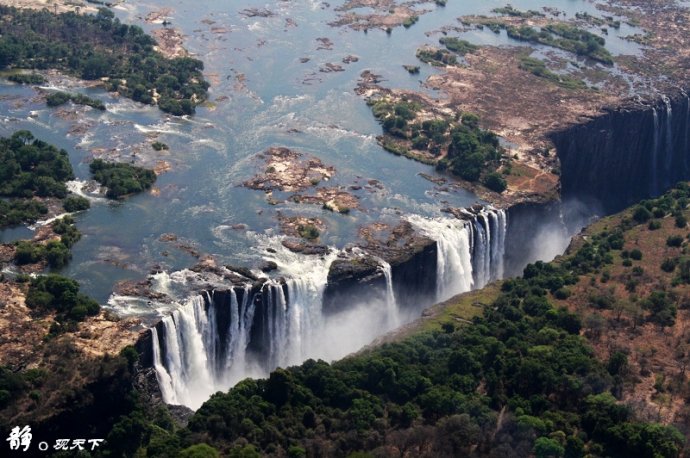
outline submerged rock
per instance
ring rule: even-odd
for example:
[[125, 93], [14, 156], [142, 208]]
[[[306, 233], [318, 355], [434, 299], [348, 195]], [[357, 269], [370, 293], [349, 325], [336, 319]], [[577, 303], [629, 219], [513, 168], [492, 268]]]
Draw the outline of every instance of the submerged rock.
[[281, 241], [283, 246], [293, 252], [308, 255], [326, 255], [331, 249], [327, 246], [323, 245], [319, 245], [307, 242], [295, 240], [288, 240], [290, 239]]

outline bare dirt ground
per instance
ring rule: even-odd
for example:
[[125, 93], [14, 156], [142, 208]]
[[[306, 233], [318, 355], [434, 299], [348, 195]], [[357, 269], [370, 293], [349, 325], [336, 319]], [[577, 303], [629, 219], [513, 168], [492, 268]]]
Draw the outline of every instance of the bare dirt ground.
[[[464, 184], [498, 204], [527, 200], [545, 200], [557, 197], [559, 192], [559, 163], [551, 139], [552, 134], [618, 109], [639, 109], [661, 98], [663, 94], [670, 97], [681, 94], [690, 81], [690, 11], [669, 0], [611, 0], [602, 7], [601, 17], [614, 13], [643, 28], [644, 47], [641, 54], [614, 56], [614, 66], [598, 65], [573, 55], [571, 59], [578, 62], [579, 69], [570, 73], [575, 80], [590, 81], [589, 87], [567, 87], [521, 69], [521, 62], [535, 50], [530, 46], [495, 47], [486, 45], [467, 53], [455, 64], [442, 67], [444, 72], [430, 76], [424, 83], [425, 87], [436, 91], [438, 98], [429, 97], [422, 93], [383, 87], [375, 75], [365, 72], [356, 91], [365, 98], [388, 96], [394, 98], [418, 97], [429, 113], [470, 112], [479, 115], [482, 127], [492, 130], [508, 142], [507, 154], [512, 160], [512, 168], [518, 172], [507, 175], [508, 189], [502, 196], [488, 194], [475, 185]], [[520, 17], [495, 15], [487, 17], [462, 17], [441, 30], [426, 32], [430, 38], [439, 38], [456, 32], [472, 30], [480, 23], [501, 23], [517, 27], [525, 25], [539, 27], [549, 24], [564, 24], [585, 27], [587, 21], [601, 21], [601, 18], [565, 18], [558, 12], [546, 10], [539, 15]], [[339, 10], [365, 6], [394, 10], [396, 4], [391, 0], [355, 0], [344, 5]], [[423, 152], [411, 150], [407, 157], [433, 163], [443, 156], [426, 157]], [[363, 28], [376, 27], [380, 22], [375, 18], [360, 18], [364, 23]], [[562, 59], [547, 51], [549, 66], [554, 69]], [[401, 143], [387, 134], [382, 142]]]

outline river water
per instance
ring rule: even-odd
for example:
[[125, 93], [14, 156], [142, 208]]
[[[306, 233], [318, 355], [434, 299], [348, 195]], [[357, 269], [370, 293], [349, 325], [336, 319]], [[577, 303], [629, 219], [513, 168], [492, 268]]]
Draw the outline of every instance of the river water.
[[[90, 211], [75, 216], [84, 238], [73, 247], [73, 261], [61, 272], [80, 281], [84, 290], [106, 304], [117, 281], [144, 278], [152, 268], [170, 273], [181, 271], [198, 261], [186, 251], [159, 240], [162, 234], [172, 233], [197, 251], [213, 255], [219, 263], [253, 267], [266, 256], [265, 247], [275, 245], [279, 232], [276, 214], [319, 216], [327, 225], [320, 242], [340, 249], [357, 238], [358, 227], [377, 221], [395, 223], [404, 218], [441, 217], [441, 206], [466, 207], [478, 201], [475, 195], [461, 189], [441, 188], [419, 174], [438, 175], [432, 167], [385, 153], [374, 138], [382, 132], [363, 99], [353, 92], [361, 72], [366, 69], [382, 76], [385, 87], [425, 91], [420, 82], [438, 70], [418, 62], [414, 53], [420, 45], [437, 43], [438, 36], [424, 33], [458, 23], [454, 18], [468, 14], [490, 14], [491, 9], [505, 5], [503, 1], [450, 0], [445, 8], [429, 3], [416, 7], [433, 10], [408, 29], [358, 31], [327, 25], [336, 19], [338, 1], [331, 4], [306, 0], [267, 2], [245, 0], [232, 2], [180, 0], [124, 3], [113, 10], [122, 21], [141, 25], [147, 32], [163, 26], [145, 23], [142, 17], [163, 7], [171, 8], [168, 20], [185, 35], [185, 47], [205, 64], [205, 72], [211, 84], [209, 103], [199, 107], [193, 118], [172, 118], [157, 109], [114, 96], [99, 89], [84, 89], [70, 79], [50, 80], [57, 87], [82, 92], [106, 102], [105, 113], [79, 106], [68, 113], [46, 107], [33, 88], [0, 83], [0, 134], [7, 135], [18, 129], [30, 129], [37, 137], [67, 149], [79, 180], [89, 179], [88, 163], [94, 155], [135, 163], [170, 162], [171, 170], [159, 176], [155, 192], [138, 195], [118, 204], [95, 198]], [[320, 206], [285, 202], [271, 206], [264, 193], [239, 186], [263, 167], [255, 155], [272, 146], [283, 146], [315, 156], [338, 170], [328, 186], [364, 185], [370, 180], [378, 180], [383, 186], [354, 192], [360, 199], [362, 208], [343, 215], [322, 210]], [[639, 52], [639, 48], [620, 38], [640, 31], [625, 24], [620, 31], [610, 31], [606, 38], [614, 54]], [[594, 3], [582, 0], [561, 0], [548, 3], [572, 16], [579, 11], [601, 16]], [[497, 35], [485, 30], [460, 34], [477, 44], [520, 45], [501, 33]], [[110, 300], [119, 311], [141, 314], [158, 314], [160, 309], [144, 301], [133, 306], [128, 300]], [[1, 231], [0, 240], [6, 242], [31, 235], [26, 228]], [[512, 1], [517, 9], [539, 9], [545, 2], [537, 0]], [[249, 8], [269, 9], [270, 17], [249, 17], [241, 12]], [[155, 153], [149, 145], [156, 139], [169, 145], [170, 151]], [[328, 63], [341, 65], [344, 71], [327, 73], [319, 71]], [[402, 68], [404, 64], [421, 65], [421, 74], [411, 75]], [[156, 277], [162, 288], [171, 288], [170, 276]], [[299, 269], [284, 269], [276, 275], [300, 275]], [[355, 55], [359, 61], [343, 64], [344, 57]], [[321, 38], [328, 38], [333, 46], [325, 50]]]

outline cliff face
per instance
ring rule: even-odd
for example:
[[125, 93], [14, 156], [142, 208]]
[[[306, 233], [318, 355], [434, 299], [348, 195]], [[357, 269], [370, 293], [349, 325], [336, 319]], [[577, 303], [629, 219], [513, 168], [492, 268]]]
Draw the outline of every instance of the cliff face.
[[523, 203], [507, 208], [507, 225], [505, 247], [505, 276], [508, 277], [520, 275], [526, 264], [535, 261], [540, 253], [540, 248], [546, 243], [538, 232], [539, 228], [548, 228], [558, 235], [562, 233], [565, 238], [565, 229], [560, 217], [560, 202], [551, 202], [546, 204], [538, 203]]
[[371, 295], [378, 291], [384, 291], [386, 287], [386, 280], [379, 263], [374, 257], [364, 257], [360, 259], [338, 259], [333, 262], [330, 267], [323, 299], [323, 309], [325, 314], [330, 315], [346, 308], [350, 305], [361, 303], [371, 298]]
[[[436, 294], [438, 245], [435, 241], [420, 237], [414, 245], [406, 252], [402, 252], [395, 256], [389, 256], [388, 261], [391, 267], [393, 289], [398, 305], [402, 308], [419, 307], [432, 301]], [[331, 314], [347, 308], [350, 305], [371, 301], [373, 295], [384, 295], [386, 290], [386, 279], [379, 261], [374, 256], [354, 259], [340, 259], [332, 262], [328, 276], [328, 283], [324, 292], [323, 309], [326, 314]]]
[[690, 176], [688, 133], [690, 121], [690, 99], [682, 92], [668, 98], [664, 97], [651, 106], [626, 108], [611, 111], [586, 123], [552, 134], [551, 138], [556, 148], [561, 164], [561, 196], [563, 200], [575, 198], [587, 204], [599, 204], [605, 214], [610, 214], [642, 199], [658, 195], [678, 181]]

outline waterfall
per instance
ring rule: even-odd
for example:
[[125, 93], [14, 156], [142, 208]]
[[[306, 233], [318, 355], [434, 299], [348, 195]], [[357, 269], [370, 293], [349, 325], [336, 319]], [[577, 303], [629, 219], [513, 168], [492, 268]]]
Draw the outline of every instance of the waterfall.
[[430, 238], [437, 242], [437, 301], [445, 300], [457, 294], [482, 287], [491, 281], [502, 277], [504, 269], [505, 237], [507, 221], [505, 211], [488, 208], [482, 210], [476, 215], [469, 215], [469, 221], [446, 218], [425, 218], [417, 215], [409, 216], [408, 220]]
[[[236, 380], [248, 372], [246, 351], [249, 341], [251, 328], [254, 318], [254, 304], [250, 297], [251, 289], [250, 285], [245, 285], [243, 289], [242, 300], [239, 302], [234, 288], [230, 289], [230, 307], [229, 311], [230, 317], [226, 342], [226, 351], [224, 355], [221, 353], [217, 354], [218, 362], [223, 368], [220, 377], [225, 377], [229, 380]], [[215, 309], [215, 302], [212, 301], [213, 306]]]
[[[236, 294], [232, 289], [230, 304], [217, 304], [214, 298], [214, 294], [208, 293], [190, 298], [188, 302], [160, 321], [161, 333], [160, 338], [157, 327], [151, 328], [152, 338], [153, 364], [164, 401], [170, 404], [180, 404], [196, 408], [216, 391], [226, 389], [252, 371], [247, 365], [246, 352], [249, 334], [253, 320], [253, 306], [249, 297], [250, 286], [246, 286], [242, 298], [242, 302], [238, 302]], [[221, 313], [228, 313], [230, 318], [227, 332], [219, 332]], [[227, 310], [222, 309], [225, 305], [229, 305]], [[164, 347], [161, 351], [161, 341]], [[228, 337], [222, 340], [223, 335]]]
[[154, 326], [151, 330], [153, 363], [156, 376], [164, 401], [173, 404], [179, 404], [176, 393], [174, 389], [172, 379], [169, 373], [162, 363], [159, 340], [157, 329]]
[[[368, 343], [373, 337], [396, 327], [404, 320], [412, 317], [401, 317], [395, 294], [392, 265], [381, 259], [377, 260], [385, 281], [385, 296], [375, 293], [364, 303], [349, 304], [341, 311], [327, 320], [322, 311], [323, 296], [331, 264], [339, 254], [333, 251], [322, 257], [295, 254], [273, 241], [264, 258], [274, 261], [287, 278], [265, 279], [262, 285], [231, 286], [226, 290], [208, 291], [190, 298], [151, 330], [153, 364], [164, 401], [170, 404], [180, 404], [196, 409], [216, 391], [225, 391], [245, 377], [264, 377], [276, 368], [298, 364], [309, 358], [333, 359], [342, 357]], [[505, 246], [506, 212], [484, 207], [475, 214], [467, 212], [467, 219], [409, 216], [408, 220], [430, 238], [437, 242], [437, 300], [445, 300], [454, 295], [480, 287], [503, 275]]]
[[505, 265], [505, 240], [507, 229], [507, 221], [506, 212], [503, 210], [499, 210], [494, 212], [489, 212], [489, 217], [492, 222], [492, 233], [496, 234], [492, 240], [491, 252], [494, 257], [494, 262], [491, 263], [491, 279], [500, 279], [504, 277]]
[[154, 363], [159, 381], [170, 379], [171, 382], [167, 393], [162, 391], [165, 402], [199, 407], [213, 392], [214, 379], [208, 364], [208, 356], [207, 347], [209, 349], [208, 334], [203, 333], [208, 324], [203, 296], [198, 295], [190, 299], [188, 303], [173, 312], [161, 321], [163, 341], [165, 346], [164, 358], [158, 351], [158, 360]]
[[662, 98], [666, 109], [666, 117], [665, 121], [666, 127], [665, 138], [666, 142], [665, 155], [665, 180], [664, 187], [665, 189], [672, 175], [671, 168], [673, 157], [673, 153], [672, 108], [670, 99], [665, 94]]
[[392, 268], [390, 264], [382, 259], [378, 259], [382, 271], [386, 282], [386, 295], [385, 299], [386, 309], [386, 319], [389, 330], [397, 326], [399, 321], [398, 318], [398, 308], [393, 287]]
[[685, 139], [683, 143], [683, 176], [687, 176], [688, 172], [688, 154], [690, 154], [690, 150], [688, 150], [689, 145], [688, 142], [688, 130], [690, 130], [690, 95], [685, 94]]
[[658, 113], [655, 107], [653, 107], [653, 139], [651, 155], [651, 168], [652, 180], [650, 181], [651, 185], [650, 195], [656, 195], [659, 189], [658, 182], [657, 164], [658, 160], [658, 149], [659, 137], [658, 133], [659, 129]]
[[407, 219], [426, 235], [437, 243], [436, 301], [441, 301], [459, 293], [469, 291], [472, 287], [472, 264], [471, 259], [469, 230], [465, 222], [456, 219], [442, 218], [435, 218], [431, 219], [413, 215]]
[[505, 210], [483, 209], [476, 216], [470, 225], [471, 233], [473, 276], [473, 282], [472, 287], [476, 289], [481, 288], [495, 279], [502, 278], [504, 270], [505, 236], [507, 222]]

